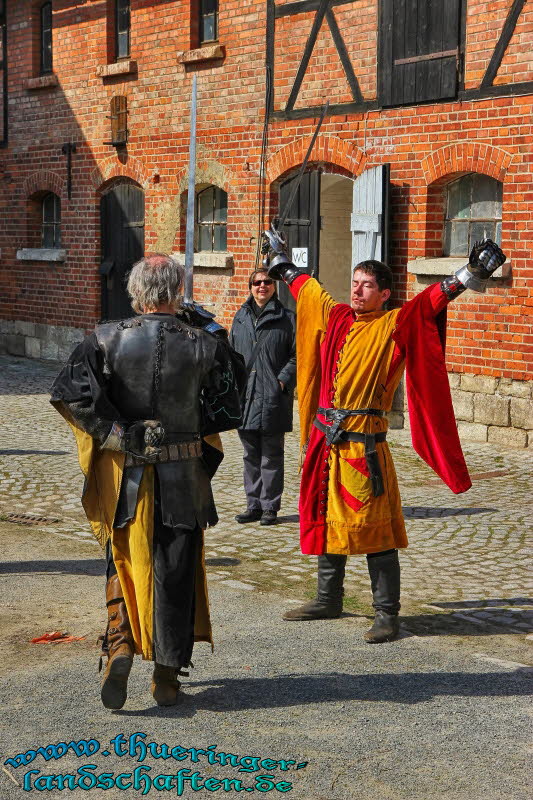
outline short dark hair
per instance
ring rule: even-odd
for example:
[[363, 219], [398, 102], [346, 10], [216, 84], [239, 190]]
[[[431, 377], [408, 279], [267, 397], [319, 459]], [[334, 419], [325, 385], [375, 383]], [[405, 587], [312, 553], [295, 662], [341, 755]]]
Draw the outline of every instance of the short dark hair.
[[259, 268], [253, 271], [249, 277], [249, 282], [248, 280], [249, 288], [251, 291], [253, 281], [258, 274], [264, 274], [268, 275], [268, 269], [269, 268], [265, 267], [263, 268]]
[[371, 259], [360, 262], [355, 267], [353, 271], [360, 270], [366, 274], [375, 277], [379, 290], [382, 291], [386, 289], [392, 291], [393, 281], [393, 274], [390, 268], [382, 262]]

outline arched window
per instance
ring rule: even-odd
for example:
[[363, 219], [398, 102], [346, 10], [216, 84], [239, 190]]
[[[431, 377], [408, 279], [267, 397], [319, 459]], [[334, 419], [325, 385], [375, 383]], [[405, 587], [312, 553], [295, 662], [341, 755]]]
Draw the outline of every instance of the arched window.
[[446, 192], [446, 213], [444, 229], [444, 256], [464, 256], [468, 255], [475, 241], [489, 238], [501, 244], [502, 197], [503, 191], [502, 183], [488, 176], [478, 173], [470, 173], [448, 184]]
[[41, 6], [40, 13], [40, 70], [41, 74], [51, 73], [53, 69], [52, 38], [52, 2], [46, 2]]
[[42, 217], [42, 248], [59, 248], [61, 244], [61, 206], [60, 199], [56, 194], [49, 192], [43, 196], [41, 203]]
[[196, 204], [196, 241], [197, 251], [205, 252], [226, 251], [227, 247], [227, 192], [215, 186], [208, 186], [197, 193]]

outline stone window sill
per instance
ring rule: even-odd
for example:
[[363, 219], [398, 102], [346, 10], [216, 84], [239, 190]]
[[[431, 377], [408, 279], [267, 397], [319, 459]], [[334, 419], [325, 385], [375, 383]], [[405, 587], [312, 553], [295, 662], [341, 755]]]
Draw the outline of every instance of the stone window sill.
[[[233, 255], [228, 252], [198, 252], [194, 254], [194, 268], [203, 268], [229, 269], [233, 268]], [[182, 265], [184, 262], [185, 254], [179, 253], [174, 253], [173, 255]]]
[[27, 248], [16, 251], [17, 260], [24, 261], [37, 261], [60, 262], [66, 261], [67, 257], [67, 251], [63, 249], [51, 248]]
[[197, 49], [180, 52], [178, 54], [178, 63], [189, 64], [197, 63], [214, 60], [219, 60], [225, 58], [225, 45], [214, 44], [212, 45], [208, 45]]
[[[444, 257], [440, 258], [418, 258], [408, 262], [407, 267], [408, 272], [416, 275], [445, 277], [454, 273], [467, 263], [467, 257]], [[511, 274], [511, 264], [508, 260], [504, 265], [496, 270], [491, 277], [495, 278], [508, 278]]]
[[56, 87], [59, 82], [56, 74], [52, 73], [50, 74], [42, 75], [27, 79], [25, 83], [25, 88], [29, 91]]
[[96, 73], [97, 77], [106, 78], [130, 74], [137, 74], [137, 61], [128, 59], [124, 59], [113, 63], [97, 66]]

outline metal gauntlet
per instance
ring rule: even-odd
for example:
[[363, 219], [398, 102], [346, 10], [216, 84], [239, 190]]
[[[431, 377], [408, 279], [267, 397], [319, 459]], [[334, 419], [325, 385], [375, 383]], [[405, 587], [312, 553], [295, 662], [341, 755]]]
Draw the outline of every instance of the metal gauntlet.
[[138, 457], [148, 459], [160, 453], [160, 447], [165, 435], [164, 429], [158, 420], [144, 420], [133, 423], [126, 428], [117, 422], [113, 422], [109, 433], [101, 448], [130, 453]]
[[264, 256], [263, 264], [267, 271], [269, 276], [275, 280], [282, 280], [289, 285], [297, 277], [302, 274], [307, 274], [292, 263], [287, 252], [286, 242], [283, 234], [272, 227], [269, 231], [265, 231], [262, 235], [262, 245], [261, 249]]
[[488, 279], [496, 269], [503, 265], [506, 260], [506, 256], [499, 247], [492, 240], [488, 239], [474, 244], [469, 257], [469, 263], [455, 273], [455, 281], [462, 285], [463, 289], [456, 289], [449, 282], [454, 280], [449, 278], [442, 282], [441, 287], [448, 297], [454, 297], [466, 288], [482, 293], [486, 291]]

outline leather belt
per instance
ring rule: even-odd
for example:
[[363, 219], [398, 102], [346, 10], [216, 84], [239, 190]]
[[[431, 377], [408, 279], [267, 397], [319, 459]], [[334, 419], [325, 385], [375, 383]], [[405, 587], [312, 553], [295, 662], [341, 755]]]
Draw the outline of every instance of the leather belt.
[[[384, 487], [382, 474], [376, 449], [376, 443], [385, 442], [387, 435], [387, 431], [374, 434], [368, 433], [349, 432], [340, 428], [340, 424], [345, 417], [355, 415], [355, 412], [341, 409], [330, 409], [342, 413], [330, 416], [333, 420], [331, 425], [326, 425], [317, 418], [313, 421], [314, 426], [325, 434], [327, 446], [343, 441], [351, 441], [363, 443], [366, 463], [372, 484], [373, 495], [376, 497], [384, 494]], [[358, 413], [367, 413], [370, 409], [366, 411], [359, 410]], [[319, 409], [320, 413], [324, 414], [324, 410]]]
[[188, 441], [161, 446], [160, 451], [157, 455], [147, 458], [142, 458], [129, 453], [126, 454], [125, 467], [145, 465], [146, 464], [161, 463], [177, 461], [200, 457], [202, 454], [202, 444], [200, 440]]

